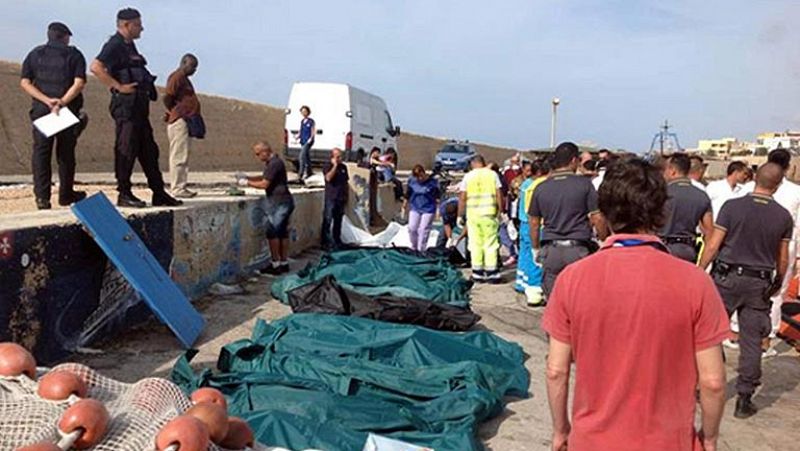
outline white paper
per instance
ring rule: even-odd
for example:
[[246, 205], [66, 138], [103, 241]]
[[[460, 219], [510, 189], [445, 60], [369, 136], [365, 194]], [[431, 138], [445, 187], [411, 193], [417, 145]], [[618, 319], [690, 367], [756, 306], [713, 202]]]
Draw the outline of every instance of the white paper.
[[434, 451], [432, 448], [420, 447], [397, 440], [388, 438], [371, 433], [369, 433], [367, 440], [363, 449], [363, 451]]
[[51, 113], [34, 121], [33, 124], [42, 134], [49, 138], [62, 131], [77, 124], [80, 120], [67, 108], [65, 107], [60, 109], [58, 114]]

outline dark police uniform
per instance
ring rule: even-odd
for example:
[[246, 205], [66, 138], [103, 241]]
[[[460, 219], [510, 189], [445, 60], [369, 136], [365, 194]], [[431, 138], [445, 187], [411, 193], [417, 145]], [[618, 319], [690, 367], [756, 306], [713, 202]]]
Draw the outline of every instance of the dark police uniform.
[[597, 203], [598, 197], [590, 178], [578, 175], [571, 172], [555, 172], [535, 189], [528, 212], [530, 216], [539, 217], [543, 223], [541, 249], [538, 257], [543, 267], [542, 288], [545, 296], [549, 296], [558, 274], [568, 265], [588, 255], [597, 248], [592, 239], [593, 235], [592, 226], [589, 220], [589, 215], [599, 212]]
[[712, 211], [711, 201], [706, 193], [692, 185], [688, 177], [669, 182], [667, 190], [669, 197], [665, 206], [667, 222], [661, 230], [659, 236], [666, 245], [672, 255], [692, 263], [696, 263], [697, 259], [696, 241], [697, 237], [696, 230], [704, 215]]
[[[334, 246], [339, 247], [343, 245], [341, 238], [342, 223], [349, 194], [349, 175], [347, 167], [344, 163], [338, 163], [335, 174], [332, 181], [326, 180], [325, 184], [324, 205], [321, 240], [322, 247], [327, 247]], [[333, 166], [331, 162], [326, 162], [323, 167], [323, 175], [327, 175], [332, 170]]]
[[[34, 192], [38, 205], [49, 205], [51, 190], [51, 181], [52, 171], [51, 167], [52, 151], [55, 144], [59, 173], [59, 203], [69, 204], [74, 195], [73, 188], [75, 172], [75, 149], [78, 137], [84, 128], [79, 124], [48, 138], [33, 127], [33, 138], [32, 168], [34, 181]], [[60, 98], [64, 96], [77, 78], [86, 79], [86, 62], [82, 53], [76, 48], [54, 40], [33, 49], [26, 57], [22, 65], [21, 78], [30, 80], [37, 89], [47, 96], [53, 98]], [[33, 121], [50, 113], [50, 108], [39, 100], [33, 99], [30, 117]], [[83, 104], [83, 97], [81, 93], [65, 107], [78, 117]]]
[[149, 102], [157, 100], [157, 92], [154, 84], [155, 78], [146, 68], [147, 61], [138, 51], [133, 42], [126, 42], [121, 34], [115, 33], [102, 48], [96, 59], [104, 64], [109, 74], [122, 84], [137, 83], [136, 92], [131, 94], [124, 94], [112, 89], [111, 94], [110, 112], [116, 126], [115, 157], [115, 174], [119, 192], [129, 194], [131, 190], [131, 177], [136, 159], [138, 159], [146, 176], [149, 188], [156, 194], [164, 194], [164, 182], [159, 166], [159, 148], [153, 137], [153, 132], [149, 119]]
[[738, 313], [740, 335], [739, 340], [741, 352], [739, 360], [739, 374], [736, 385], [739, 395], [751, 395], [760, 382], [761, 372], [761, 342], [771, 331], [770, 311], [771, 307], [767, 292], [772, 282], [781, 241], [789, 241], [792, 235], [793, 223], [791, 215], [770, 197], [756, 194], [752, 194], [744, 197], [727, 201], [720, 210], [715, 227], [727, 232], [714, 265], [713, 277], [730, 317], [734, 311]]

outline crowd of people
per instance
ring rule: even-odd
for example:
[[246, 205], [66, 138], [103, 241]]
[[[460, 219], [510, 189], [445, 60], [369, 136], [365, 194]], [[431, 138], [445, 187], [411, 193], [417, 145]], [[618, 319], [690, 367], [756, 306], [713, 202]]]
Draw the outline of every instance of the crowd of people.
[[[158, 99], [154, 75], [148, 71], [146, 59], [138, 51], [134, 43], [144, 30], [140, 13], [131, 7], [119, 11], [116, 17], [116, 33], [107, 41], [88, 68], [109, 89], [111, 97], [109, 110], [115, 124], [114, 169], [118, 190], [117, 206], [141, 208], [147, 204], [132, 193], [131, 175], [137, 160], [141, 165], [152, 193], [151, 205], [156, 206], [176, 206], [182, 203], [178, 198], [190, 198], [197, 194], [187, 188], [188, 164], [192, 139], [203, 139], [206, 133], [199, 102], [190, 78], [198, 68], [198, 58], [191, 54], [182, 55], [177, 69], [169, 76], [163, 101], [165, 108], [164, 120], [170, 144], [171, 193], [167, 192], [158, 163], [160, 149], [154, 139], [149, 116], [151, 103]], [[81, 110], [84, 102], [82, 91], [86, 83], [87, 62], [80, 50], [70, 45], [72, 31], [62, 22], [54, 22], [48, 25], [46, 43], [35, 48], [26, 56], [21, 69], [21, 88], [32, 97], [31, 122], [50, 114], [59, 114], [63, 107], [80, 119], [79, 123], [50, 136], [46, 135], [34, 125], [32, 163], [35, 201], [38, 209], [51, 209], [52, 155], [55, 148], [59, 176], [58, 204], [65, 206], [87, 197], [85, 192], [74, 190], [75, 165], [75, 149], [80, 135], [88, 121], [88, 116]]]
[[[770, 355], [770, 340], [777, 334], [786, 287], [797, 274], [798, 215], [800, 211], [800, 187], [786, 179], [792, 154], [775, 148], [757, 170], [738, 160], [729, 163], [725, 179], [704, 184], [706, 165], [701, 157], [678, 153], [649, 160], [600, 150], [596, 156], [564, 141], [547, 157], [525, 162], [516, 154], [504, 168], [475, 155], [453, 198], [445, 197], [438, 180], [421, 165], [415, 165], [405, 187], [397, 178], [395, 154], [372, 153], [367, 159], [378, 181], [393, 183], [408, 215], [410, 248], [425, 253], [437, 214], [443, 223], [438, 246], [453, 247], [466, 239], [472, 280], [477, 283], [501, 283], [503, 266], [516, 267], [515, 289], [524, 294], [530, 306], [545, 306], [542, 324], [550, 339], [547, 361], [547, 391], [553, 420], [553, 450], [659, 450], [696, 449], [715, 450], [725, 401], [724, 345], [740, 349], [735, 417], [747, 418], [758, 412], [752, 397], [761, 382], [761, 359]], [[117, 31], [103, 47], [89, 68], [111, 92], [110, 112], [115, 122], [115, 169], [119, 207], [145, 207], [131, 191], [133, 163], [140, 161], [152, 193], [152, 205], [174, 206], [197, 194], [186, 188], [190, 142], [205, 135], [200, 105], [190, 80], [198, 66], [198, 58], [187, 53], [167, 81], [164, 118], [170, 142], [171, 194], [166, 191], [149, 116], [149, 104], [157, 99], [154, 81], [134, 43], [143, 30], [140, 13], [128, 7], [117, 14]], [[32, 121], [67, 107], [82, 123], [48, 138], [34, 127], [33, 175], [37, 208], [50, 209], [51, 157], [55, 147], [59, 169], [59, 204], [68, 205], [87, 196], [74, 188], [75, 146], [87, 119], [81, 111], [87, 64], [79, 50], [69, 46], [71, 30], [59, 21], [48, 26], [48, 43], [32, 50], [23, 63], [21, 87], [33, 98]], [[288, 273], [289, 222], [295, 207], [284, 162], [265, 141], [253, 145], [254, 156], [265, 165], [262, 176], [236, 175], [239, 185], [265, 190], [266, 234], [273, 262], [262, 273]], [[321, 243], [327, 250], [342, 246], [342, 224], [348, 199], [350, 177], [340, 149], [333, 149], [322, 170], [325, 182]], [[309, 155], [316, 127], [307, 105], [302, 108], [299, 180], [304, 182], [311, 173]], [[572, 420], [568, 415], [567, 401], [573, 361], [577, 369]], [[699, 431], [693, 424], [697, 399], [702, 412]]]

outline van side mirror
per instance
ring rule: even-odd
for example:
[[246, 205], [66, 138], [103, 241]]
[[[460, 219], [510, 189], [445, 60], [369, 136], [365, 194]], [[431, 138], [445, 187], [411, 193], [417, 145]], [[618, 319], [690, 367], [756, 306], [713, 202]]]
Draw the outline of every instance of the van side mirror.
[[284, 114], [288, 116], [289, 115], [291, 114], [291, 109], [289, 108], [285, 108], [284, 110]]
[[394, 137], [398, 137], [396, 136], [400, 135], [400, 127], [398, 126], [397, 125], [394, 129], [387, 127], [387, 132], [390, 136]]
[[401, 132], [400, 126], [396, 126], [394, 132], [394, 136], [398, 136], [402, 133]]

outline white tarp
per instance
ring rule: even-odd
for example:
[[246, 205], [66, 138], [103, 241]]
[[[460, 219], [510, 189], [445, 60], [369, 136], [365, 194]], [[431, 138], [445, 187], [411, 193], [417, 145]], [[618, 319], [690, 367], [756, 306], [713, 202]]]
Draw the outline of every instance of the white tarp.
[[370, 433], [368, 436], [367, 441], [362, 451], [434, 451], [432, 448], [420, 447], [397, 440], [388, 438]]
[[[353, 224], [346, 215], [343, 219], [342, 232], [341, 238], [344, 243], [367, 247], [411, 247], [407, 226], [392, 221], [381, 233], [373, 235], [368, 232], [353, 225]], [[435, 230], [431, 230], [428, 240], [428, 248], [435, 248], [439, 235], [439, 231]]]

